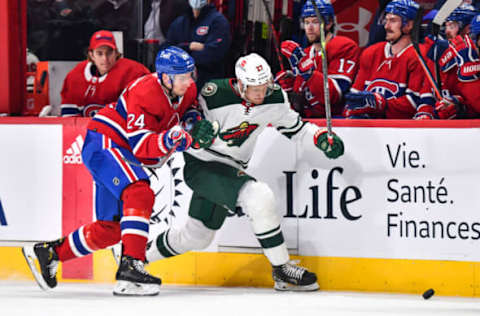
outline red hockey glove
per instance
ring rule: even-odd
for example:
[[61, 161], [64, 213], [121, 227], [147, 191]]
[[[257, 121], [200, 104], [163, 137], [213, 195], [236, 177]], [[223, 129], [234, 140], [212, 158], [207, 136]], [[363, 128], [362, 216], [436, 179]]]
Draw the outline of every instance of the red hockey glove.
[[463, 98], [457, 94], [456, 96], [452, 96], [448, 99], [444, 99], [437, 101], [435, 105], [435, 109], [440, 120], [441, 119], [453, 119], [458, 117], [465, 113], [465, 107], [463, 104]]
[[281, 86], [284, 91], [288, 92], [292, 91], [294, 84], [295, 80], [295, 76], [291, 70], [284, 70], [278, 72], [274, 80], [277, 83]]
[[298, 43], [295, 42], [291, 40], [286, 40], [288, 41], [283, 41], [281, 44], [281, 52], [288, 60], [292, 69], [296, 68], [301, 59], [305, 56], [305, 54], [303, 50]]
[[451, 47], [455, 53], [455, 60], [458, 67], [458, 71], [457, 74], [460, 81], [465, 82], [474, 81], [480, 78], [480, 59], [478, 54], [475, 48], [475, 44], [467, 34], [463, 37], [459, 35], [451, 43]]
[[170, 129], [159, 134], [159, 146], [162, 151], [166, 153], [175, 146], [179, 141], [179, 143], [176, 149], [177, 152], [181, 152], [186, 150], [190, 147], [192, 142], [192, 138], [188, 132], [187, 132], [178, 125], [176, 125]]
[[314, 70], [314, 63], [312, 59], [307, 56], [305, 56], [305, 57], [301, 59], [297, 67], [295, 70], [297, 76], [294, 83], [293, 90], [298, 93], [304, 92], [303, 91], [305, 87], [305, 86], [312, 75]]

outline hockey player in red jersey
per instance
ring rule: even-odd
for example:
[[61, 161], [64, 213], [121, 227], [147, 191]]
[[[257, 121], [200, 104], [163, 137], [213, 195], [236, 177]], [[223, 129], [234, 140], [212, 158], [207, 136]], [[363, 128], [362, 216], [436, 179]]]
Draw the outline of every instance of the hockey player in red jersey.
[[385, 10], [386, 14], [385, 20], [386, 42], [380, 42], [365, 49], [360, 58], [360, 66], [357, 77], [352, 87], [351, 92], [346, 95], [346, 104], [344, 114], [347, 118], [427, 119], [434, 118], [434, 100], [429, 85], [424, 84], [425, 76], [411, 42], [411, 33], [414, 21], [419, 6], [414, 0], [394, 0], [387, 5]]
[[100, 30], [93, 34], [90, 40], [90, 44], [88, 50], [88, 59], [80, 63], [68, 73], [64, 81], [61, 93], [62, 100], [61, 111], [61, 116], [81, 116], [92, 117], [96, 112], [107, 104], [112, 103], [117, 101], [124, 88], [132, 81], [140, 77], [149, 73], [148, 69], [140, 63], [126, 58], [122, 58], [118, 50], [112, 33], [105, 30]]
[[478, 97], [478, 92], [480, 88], [480, 60], [479, 56], [480, 38], [480, 14], [471, 19], [468, 16], [469, 30], [469, 34], [463, 35], [458, 35], [450, 41], [449, 47], [443, 54], [439, 61], [442, 68], [442, 79], [444, 84], [443, 99], [437, 102], [436, 108], [439, 118], [443, 119], [464, 118], [480, 118], [480, 100]]
[[476, 14], [476, 10], [471, 4], [463, 3], [450, 14], [447, 18], [445, 24], [445, 35], [448, 40], [452, 40], [459, 35], [468, 35], [469, 30], [468, 26], [469, 26], [473, 18]]
[[[155, 197], [149, 186], [149, 178], [140, 165], [140, 161], [153, 162], [174, 150], [181, 151], [187, 150], [192, 142], [192, 137], [182, 126], [182, 117], [189, 117], [192, 105], [196, 103], [197, 88], [191, 77], [194, 70], [194, 60], [184, 51], [176, 47], [169, 47], [158, 53], [156, 61], [156, 72], [140, 78], [130, 84], [121, 95], [116, 105], [106, 107], [98, 112], [89, 124], [82, 152], [83, 161], [95, 180], [96, 190], [95, 205], [97, 221], [83, 226], [59, 240], [39, 243], [23, 249], [27, 261], [39, 285], [45, 290], [57, 286], [56, 273], [58, 262], [80, 257], [115, 244], [121, 240], [123, 247], [121, 260], [116, 276], [117, 281], [113, 293], [117, 295], [155, 295], [159, 293], [160, 279], [150, 275], [144, 270], [145, 252], [149, 229], [149, 221]], [[203, 140], [201, 136], [202, 131], [209, 133], [208, 129], [199, 130], [192, 129], [193, 140], [197, 142]], [[39, 261], [40, 271], [35, 268], [35, 259]]]
[[[322, 68], [322, 59], [320, 47], [320, 24], [316, 16], [312, 0], [307, 0], [302, 8], [301, 17], [305, 26], [306, 37], [311, 45], [304, 50], [295, 42], [290, 40], [282, 42], [281, 47], [282, 54], [288, 58], [293, 71], [282, 71], [277, 74], [276, 80], [285, 90], [303, 94], [307, 103], [301, 111], [304, 117], [325, 117], [325, 107]], [[334, 35], [335, 21], [334, 9], [329, 0], [315, 0], [319, 11], [326, 23], [325, 31], [330, 101], [333, 115], [341, 115], [344, 104], [344, 94], [348, 92], [351, 86], [358, 68], [359, 49], [357, 44], [347, 37]]]

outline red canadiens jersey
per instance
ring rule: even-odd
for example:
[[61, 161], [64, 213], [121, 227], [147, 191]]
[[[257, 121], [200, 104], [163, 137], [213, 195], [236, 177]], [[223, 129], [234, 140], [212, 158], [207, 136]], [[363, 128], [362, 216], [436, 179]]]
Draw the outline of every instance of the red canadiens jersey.
[[[469, 82], [461, 82], [457, 77], [458, 68], [456, 65], [452, 67], [440, 72], [441, 86], [441, 93], [442, 97], [447, 99], [451, 96], [459, 95], [463, 98], [463, 102], [466, 107], [466, 112], [465, 114], [466, 118], [480, 118], [480, 98], [478, 98], [478, 92], [480, 89], [480, 80], [477, 80]], [[431, 72], [435, 77], [435, 63], [427, 57], [427, 53], [433, 43], [433, 42], [425, 40], [425, 44], [420, 45], [422, 54], [426, 61]]]
[[364, 50], [360, 58], [360, 67], [355, 81], [352, 87], [352, 91], [369, 91], [379, 93], [387, 99], [387, 106], [385, 110], [385, 118], [390, 119], [411, 119], [418, 113], [425, 113], [434, 114], [434, 100], [430, 85], [425, 83], [426, 80], [424, 72], [419, 62], [412, 45], [408, 46], [394, 56], [391, 52], [391, 45], [386, 42], [381, 42], [371, 46]]
[[[328, 66], [328, 75], [329, 91], [333, 115], [341, 115], [344, 106], [343, 99], [343, 95], [350, 89], [357, 71], [360, 51], [358, 46], [352, 39], [342, 36], [335, 36], [327, 43], [326, 47]], [[325, 117], [324, 96], [322, 66], [322, 58], [321, 51], [316, 51], [313, 44], [305, 49], [305, 53], [313, 59], [315, 67], [312, 77], [308, 80], [305, 92], [305, 96], [310, 106], [304, 109], [304, 117]]]
[[148, 69], [138, 62], [124, 58], [120, 58], [108, 73], [100, 77], [92, 75], [92, 68], [94, 64], [88, 61], [84, 61], [80, 63], [68, 73], [65, 79], [61, 93], [62, 100], [61, 113], [62, 116], [92, 116], [100, 109], [109, 103], [116, 102], [125, 87], [132, 81], [144, 75], [150, 73]]
[[136, 157], [145, 162], [155, 163], [157, 158], [165, 155], [168, 151], [164, 146], [161, 138], [163, 132], [178, 124], [185, 111], [196, 104], [197, 87], [193, 82], [184, 95], [171, 102], [164, 89], [160, 84], [156, 72], [138, 79], [130, 84], [121, 95], [117, 104], [105, 107], [98, 112], [89, 123], [88, 129], [105, 135], [119, 145], [132, 151]]

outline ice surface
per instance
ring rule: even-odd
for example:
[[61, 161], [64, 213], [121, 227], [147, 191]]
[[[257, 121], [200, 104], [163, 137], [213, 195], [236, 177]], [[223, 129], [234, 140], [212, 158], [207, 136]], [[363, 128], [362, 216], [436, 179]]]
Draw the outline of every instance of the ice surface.
[[78, 316], [103, 315], [120, 316], [124, 315], [135, 316], [181, 316], [185, 315], [232, 316], [236, 315], [247, 316], [260, 315], [264, 316], [299, 315], [358, 315], [447, 315], [451, 316], [464, 315], [480, 315], [480, 300], [471, 298], [441, 297], [435, 296], [426, 301], [419, 295], [378, 294], [341, 292], [285, 293], [263, 288], [232, 288], [181, 286], [163, 286], [160, 295], [153, 297], [113, 297], [112, 292], [113, 284], [69, 283], [60, 283], [57, 288], [45, 293], [33, 282], [0, 281], [0, 316], [20, 315], [31, 316], [47, 315]]

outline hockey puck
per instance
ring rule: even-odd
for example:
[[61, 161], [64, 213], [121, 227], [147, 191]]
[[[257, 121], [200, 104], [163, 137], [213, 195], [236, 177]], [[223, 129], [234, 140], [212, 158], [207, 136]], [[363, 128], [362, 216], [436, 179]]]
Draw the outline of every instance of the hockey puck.
[[429, 299], [434, 295], [435, 291], [433, 289], [429, 289], [425, 291], [422, 296], [425, 300]]

